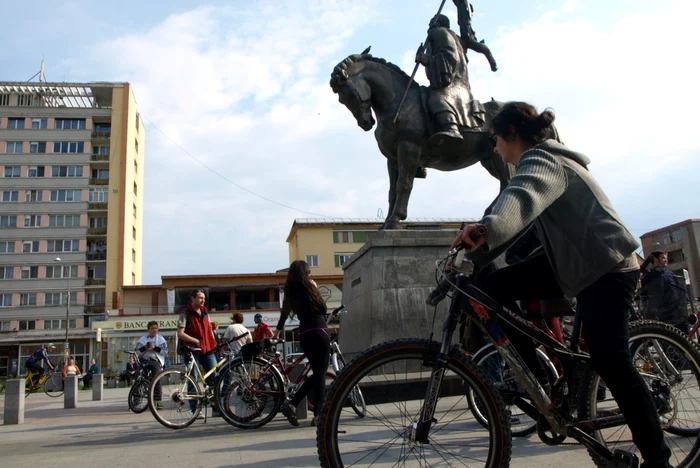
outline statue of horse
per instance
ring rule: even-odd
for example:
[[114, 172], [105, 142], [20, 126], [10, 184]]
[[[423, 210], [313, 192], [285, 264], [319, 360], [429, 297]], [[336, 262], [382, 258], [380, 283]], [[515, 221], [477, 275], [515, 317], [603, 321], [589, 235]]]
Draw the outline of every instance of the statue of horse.
[[[381, 153], [386, 157], [390, 182], [388, 214], [381, 229], [398, 229], [400, 221], [406, 219], [408, 204], [415, 176], [421, 177], [421, 171], [428, 167], [446, 172], [468, 167], [478, 162], [494, 177], [499, 180], [501, 191], [507, 185], [515, 170], [514, 166], [503, 162], [495, 152], [489, 140], [487, 125], [503, 104], [492, 100], [484, 104], [483, 125], [476, 129], [462, 128], [463, 142], [459, 148], [444, 148], [431, 146], [428, 139], [431, 135], [430, 120], [424, 104], [429, 89], [411, 81], [410, 77], [397, 66], [382, 59], [371, 56], [368, 48], [361, 54], [351, 55], [339, 63], [333, 70], [330, 83], [340, 102], [350, 110], [360, 128], [369, 132], [377, 122], [375, 136]], [[396, 123], [394, 119], [402, 97], [410, 82], [410, 87]]]

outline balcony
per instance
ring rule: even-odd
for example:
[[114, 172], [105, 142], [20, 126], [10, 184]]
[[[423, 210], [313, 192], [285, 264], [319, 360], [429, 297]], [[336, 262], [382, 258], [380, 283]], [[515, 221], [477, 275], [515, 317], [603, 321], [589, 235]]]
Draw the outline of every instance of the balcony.
[[88, 210], [93, 210], [91, 211], [100, 210], [106, 210], [108, 209], [108, 205], [105, 201], [105, 203], [88, 203]]
[[93, 131], [92, 134], [92, 139], [109, 139], [111, 135], [111, 131]]
[[106, 284], [106, 279], [99, 279], [89, 278], [85, 280], [85, 286], [105, 286]]
[[104, 304], [102, 305], [86, 305], [84, 308], [84, 313], [87, 314], [104, 314], [105, 312], [105, 306]]
[[172, 309], [166, 306], [137, 307], [133, 306], [127, 306], [119, 309], [119, 316], [127, 316], [150, 315], [164, 315], [169, 314], [175, 320], [177, 320], [178, 315], [174, 315]]
[[104, 155], [92, 154], [90, 160], [90, 161], [94, 162], [98, 162], [102, 161], [107, 162], [110, 160], [110, 156], [108, 155]]
[[87, 252], [86, 255], [87, 261], [106, 261], [106, 252]]
[[88, 228], [87, 231], [87, 235], [90, 236], [103, 236], [107, 234], [107, 228]]
[[90, 177], [89, 184], [92, 185], [108, 185], [109, 183], [109, 179], [91, 178]]

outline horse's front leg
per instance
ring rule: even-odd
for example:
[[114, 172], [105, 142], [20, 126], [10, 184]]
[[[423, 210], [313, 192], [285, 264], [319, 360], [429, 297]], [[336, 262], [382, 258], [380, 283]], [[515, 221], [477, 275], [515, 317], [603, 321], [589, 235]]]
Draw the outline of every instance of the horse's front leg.
[[388, 200], [389, 204], [388, 208], [387, 215], [385, 222], [381, 229], [385, 229], [394, 211], [396, 203], [397, 193], [396, 186], [399, 172], [398, 167], [398, 162], [396, 159], [388, 157], [387, 160], [387, 167], [390, 185], [389, 187]]
[[397, 154], [397, 161], [398, 174], [395, 185], [396, 196], [394, 205], [390, 212], [385, 224], [385, 229], [400, 229], [399, 222], [407, 218], [407, 212], [408, 204], [413, 185], [414, 178], [419, 165], [421, 151], [419, 146], [412, 143], [403, 142], [398, 145]]

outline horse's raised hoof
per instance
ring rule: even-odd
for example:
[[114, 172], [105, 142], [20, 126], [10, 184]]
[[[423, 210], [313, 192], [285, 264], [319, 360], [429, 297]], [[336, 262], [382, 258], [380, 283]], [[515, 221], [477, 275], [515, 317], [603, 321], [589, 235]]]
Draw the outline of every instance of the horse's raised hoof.
[[427, 177], [427, 169], [423, 167], [419, 167], [416, 172], [415, 176], [413, 177], [417, 178], [424, 179]]

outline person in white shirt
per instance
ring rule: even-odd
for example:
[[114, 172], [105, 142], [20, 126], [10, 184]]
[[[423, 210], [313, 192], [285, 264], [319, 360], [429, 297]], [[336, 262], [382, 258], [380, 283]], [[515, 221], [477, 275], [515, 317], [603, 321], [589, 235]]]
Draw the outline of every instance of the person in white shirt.
[[243, 345], [252, 342], [252, 337], [250, 332], [243, 324], [244, 318], [242, 313], [234, 313], [231, 317], [233, 323], [227, 328], [224, 334], [224, 343], [228, 343], [229, 349], [232, 354], [238, 353]]
[[[157, 321], [151, 321], [147, 324], [148, 328], [148, 334], [140, 338], [135, 349], [141, 353], [141, 361], [145, 371], [150, 370], [153, 377], [164, 368], [165, 358], [168, 352], [168, 346], [167, 342], [162, 336], [158, 334], [159, 329]], [[162, 392], [162, 388], [159, 381], [154, 388], [154, 399], [157, 403], [157, 406], [161, 404]]]

